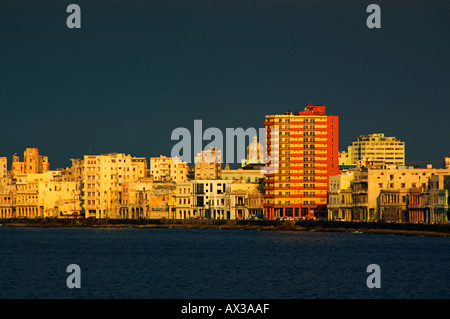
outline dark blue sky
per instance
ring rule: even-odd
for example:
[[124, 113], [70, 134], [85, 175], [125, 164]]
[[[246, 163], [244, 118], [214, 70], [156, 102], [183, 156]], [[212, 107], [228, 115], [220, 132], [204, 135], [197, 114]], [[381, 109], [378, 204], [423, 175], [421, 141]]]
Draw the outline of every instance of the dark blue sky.
[[[307, 103], [326, 104], [328, 114], [340, 116], [340, 149], [344, 150], [360, 134], [379, 132], [405, 140], [407, 161], [440, 161], [449, 154], [450, 124], [450, 12], [449, 1], [288, 1], [284, 0], [150, 1], [36, 1], [0, 0], [0, 155], [10, 157], [16, 152], [22, 155], [25, 147], [37, 147], [49, 158], [52, 169], [70, 166], [70, 158], [78, 158], [90, 153], [122, 152], [144, 157], [168, 155], [176, 142], [170, 140], [172, 130], [178, 127], [193, 128], [193, 119], [202, 119], [204, 128], [263, 127], [264, 115], [304, 109]], [[81, 6], [81, 29], [68, 29], [66, 8], [72, 2]], [[372, 2], [381, 6], [381, 29], [368, 29], [366, 8]]]

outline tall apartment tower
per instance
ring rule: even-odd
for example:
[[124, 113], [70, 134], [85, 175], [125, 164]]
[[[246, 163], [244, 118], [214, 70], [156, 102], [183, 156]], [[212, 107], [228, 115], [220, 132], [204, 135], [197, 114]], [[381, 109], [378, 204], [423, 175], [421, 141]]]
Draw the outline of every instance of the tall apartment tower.
[[274, 160], [278, 162], [278, 169], [265, 174], [265, 180], [264, 209], [267, 219], [285, 218], [317, 218], [326, 215], [327, 195], [329, 183], [329, 177], [338, 174], [339, 142], [339, 117], [326, 115], [326, 107], [321, 105], [307, 105], [305, 110], [297, 113], [288, 112], [277, 115], [266, 115], [265, 120], [267, 154]]
[[348, 149], [350, 161], [354, 164], [361, 160], [377, 161], [381, 161], [389, 165], [405, 165], [405, 143], [394, 137], [387, 137], [382, 133], [373, 133], [366, 135], [362, 135], [357, 138], [357, 140], [352, 142]]

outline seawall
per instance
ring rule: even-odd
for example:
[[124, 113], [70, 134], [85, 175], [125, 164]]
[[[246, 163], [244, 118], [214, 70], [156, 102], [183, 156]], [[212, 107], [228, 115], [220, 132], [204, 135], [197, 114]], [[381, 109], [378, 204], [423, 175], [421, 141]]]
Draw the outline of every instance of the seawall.
[[226, 220], [192, 219], [181, 220], [169, 219], [72, 219], [42, 218], [44, 219], [15, 219], [0, 219], [0, 225], [7, 227], [108, 227], [112, 228], [129, 227], [151, 227], [155, 228], [168, 227], [199, 228], [243, 229], [273, 230], [284, 231], [341, 231], [352, 232], [383, 233], [407, 235], [450, 236], [450, 224], [426, 224], [392, 223], [356, 222], [307, 220], [308, 221], [252, 220]]

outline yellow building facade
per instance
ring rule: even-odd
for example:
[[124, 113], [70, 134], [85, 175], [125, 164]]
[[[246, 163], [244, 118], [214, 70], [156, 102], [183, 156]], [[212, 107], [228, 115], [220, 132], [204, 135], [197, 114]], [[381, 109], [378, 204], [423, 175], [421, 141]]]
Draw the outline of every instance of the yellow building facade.
[[174, 196], [176, 185], [171, 182], [154, 182], [152, 178], [142, 178], [135, 182], [127, 182], [122, 185], [122, 195], [120, 199], [121, 208], [120, 209], [120, 218], [140, 219], [141, 218], [153, 219], [164, 218], [170, 218], [172, 209], [174, 206]]
[[405, 143], [394, 137], [388, 137], [383, 134], [385, 133], [373, 133], [371, 134], [359, 136], [356, 141], [352, 142], [347, 151], [349, 164], [357, 164], [358, 160], [378, 161], [382, 161], [388, 165], [405, 165]]
[[26, 218], [75, 218], [81, 216], [81, 200], [80, 196], [79, 183], [74, 181], [65, 181], [62, 177], [62, 171], [47, 171], [43, 173], [26, 174], [17, 175], [16, 180], [15, 209], [15, 214], [11, 217]]
[[111, 153], [99, 155], [84, 155], [82, 174], [83, 174], [83, 206], [86, 218], [92, 217], [97, 218], [120, 218], [121, 205], [120, 201], [122, 194], [122, 184], [126, 183], [135, 182], [146, 176], [146, 159], [133, 157], [120, 153]]
[[436, 180], [443, 187], [443, 180], [445, 176], [450, 175], [450, 168], [433, 168], [430, 164], [425, 168], [418, 168], [405, 166], [385, 165], [371, 165], [369, 162], [367, 166], [360, 166], [354, 169], [345, 170], [338, 176], [332, 177], [329, 192], [328, 218], [334, 220], [359, 221], [375, 221], [380, 220], [400, 222], [408, 222], [408, 216], [400, 217], [402, 216], [392, 217], [393, 213], [392, 205], [397, 203], [400, 207], [407, 203], [411, 189], [417, 189], [424, 193], [428, 191], [431, 180]]
[[13, 175], [16, 176], [19, 174], [24, 174], [29, 173], [33, 174], [38, 173], [42, 173], [47, 171], [51, 168], [47, 156], [39, 155], [39, 148], [28, 148], [24, 152], [23, 158], [25, 159], [21, 162], [19, 156], [16, 154], [13, 155], [12, 168]]
[[180, 159], [176, 157], [167, 157], [162, 155], [159, 157], [150, 157], [150, 175], [154, 181], [170, 181], [176, 183], [183, 183], [187, 181], [188, 169], [188, 164]]
[[0, 178], [6, 178], [7, 176], [8, 171], [7, 168], [7, 157], [0, 157]]

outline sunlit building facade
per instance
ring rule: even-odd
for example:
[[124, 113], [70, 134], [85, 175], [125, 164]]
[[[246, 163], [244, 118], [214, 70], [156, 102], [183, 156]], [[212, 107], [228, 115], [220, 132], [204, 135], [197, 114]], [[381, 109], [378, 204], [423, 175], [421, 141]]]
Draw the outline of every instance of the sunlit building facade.
[[448, 196], [448, 177], [450, 173], [450, 168], [435, 168], [428, 164], [426, 168], [418, 168], [406, 166], [385, 165], [377, 162], [373, 165], [370, 161], [367, 165], [343, 171], [339, 176], [333, 177], [329, 192], [328, 220], [363, 221], [405, 222], [418, 223], [442, 222], [447, 220]]
[[24, 152], [24, 159], [21, 163], [18, 153], [13, 155], [12, 168], [13, 175], [15, 176], [19, 174], [25, 174], [29, 173], [33, 174], [38, 173], [42, 173], [47, 171], [51, 168], [47, 156], [39, 155], [39, 148], [27, 148]]
[[179, 158], [175, 157], [167, 157], [162, 155], [159, 157], [150, 157], [150, 175], [154, 181], [170, 181], [176, 183], [183, 183], [187, 181], [188, 171], [188, 164]]
[[278, 169], [266, 175], [265, 182], [265, 214], [268, 219], [283, 218], [316, 218], [326, 214], [327, 197], [329, 182], [329, 177], [338, 174], [339, 143], [339, 116], [326, 115], [326, 106], [307, 105], [305, 110], [297, 113], [288, 112], [276, 115], [266, 115], [265, 119], [267, 154], [278, 161], [279, 165]]
[[146, 171], [147, 163], [145, 158], [135, 157], [121, 153], [111, 153], [99, 155], [84, 155], [82, 174], [83, 172], [83, 203], [86, 218], [90, 217], [99, 218], [120, 218], [122, 195], [122, 184], [129, 182], [134, 182], [146, 176]]
[[372, 133], [374, 134], [363, 135], [359, 136], [355, 142], [354, 140], [348, 148], [348, 155], [350, 164], [357, 164], [357, 162], [361, 160], [376, 161], [381, 161], [388, 165], [405, 165], [405, 143], [394, 137], [388, 137], [383, 134], [385, 133]]

